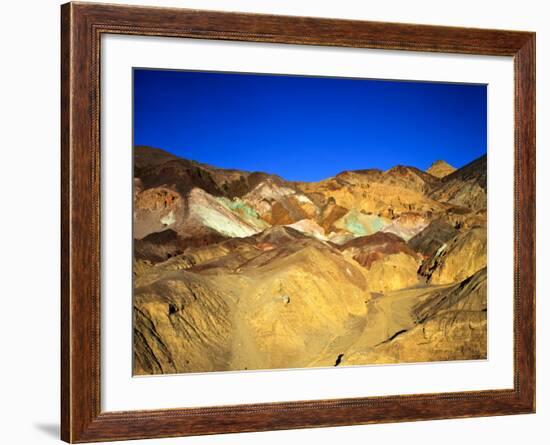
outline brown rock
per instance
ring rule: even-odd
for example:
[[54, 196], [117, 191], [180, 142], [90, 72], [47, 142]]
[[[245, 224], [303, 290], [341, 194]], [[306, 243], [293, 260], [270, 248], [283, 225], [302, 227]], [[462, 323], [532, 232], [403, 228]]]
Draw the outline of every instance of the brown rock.
[[440, 185], [432, 187], [432, 190], [429, 195], [432, 199], [475, 210], [487, 209], [487, 157], [483, 156], [478, 159], [444, 177]]

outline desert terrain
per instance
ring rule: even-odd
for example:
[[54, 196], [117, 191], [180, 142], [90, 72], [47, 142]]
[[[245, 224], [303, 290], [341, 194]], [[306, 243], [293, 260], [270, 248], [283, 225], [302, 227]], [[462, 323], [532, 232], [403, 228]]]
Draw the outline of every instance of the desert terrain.
[[160, 149], [140, 146], [134, 147], [134, 375], [359, 365], [435, 361], [484, 359], [487, 353], [486, 251], [487, 191], [485, 155], [458, 169], [438, 160], [426, 171], [399, 165], [385, 171], [373, 169], [346, 171], [317, 182], [293, 182], [269, 173], [223, 169], [174, 156]]

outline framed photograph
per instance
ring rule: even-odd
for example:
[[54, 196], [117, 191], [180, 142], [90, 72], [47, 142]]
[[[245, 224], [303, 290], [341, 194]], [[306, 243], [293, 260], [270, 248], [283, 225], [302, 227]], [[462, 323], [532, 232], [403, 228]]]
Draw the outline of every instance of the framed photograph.
[[535, 34], [523, 32], [67, 2], [62, 8], [62, 307], [62, 439], [70, 443], [527, 413], [535, 412]]

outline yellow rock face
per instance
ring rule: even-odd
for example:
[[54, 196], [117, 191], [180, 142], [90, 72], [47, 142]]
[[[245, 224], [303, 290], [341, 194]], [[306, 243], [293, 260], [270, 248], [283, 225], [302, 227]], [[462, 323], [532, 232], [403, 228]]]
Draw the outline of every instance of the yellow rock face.
[[369, 290], [381, 293], [385, 293], [392, 290], [401, 289], [413, 286], [419, 283], [417, 272], [420, 261], [404, 253], [398, 253], [393, 255], [389, 255], [378, 261], [375, 261], [367, 272], [367, 281]]
[[384, 217], [391, 218], [405, 212], [414, 211], [422, 213], [440, 211], [444, 209], [443, 205], [425, 196], [422, 192], [411, 189], [407, 189], [397, 185], [380, 183], [364, 183], [358, 182], [346, 187], [339, 187], [336, 181], [331, 180], [326, 182], [307, 184], [300, 186], [303, 190], [309, 193], [319, 193], [328, 198], [332, 198], [337, 205], [349, 209], [353, 209]]
[[418, 290], [400, 291], [388, 295], [369, 306], [371, 316], [381, 318], [380, 312], [386, 314], [389, 308], [399, 308], [390, 313], [383, 323], [374, 323], [371, 331], [367, 328], [361, 340], [351, 347], [345, 364], [416, 362], [477, 359], [485, 359], [487, 355], [487, 318], [486, 269], [484, 269], [458, 285], [444, 286]]
[[152, 285], [137, 289], [134, 296], [134, 373], [138, 375], [176, 373], [191, 370], [196, 372], [213, 371], [228, 368], [229, 359], [228, 346], [231, 336], [230, 308], [233, 295], [229, 292], [220, 292], [216, 284], [211, 283], [207, 277], [203, 277], [199, 280], [191, 274], [181, 271], [166, 275]]
[[456, 169], [444, 161], [440, 160], [434, 162], [426, 172], [438, 178], [442, 178], [456, 171]]
[[[304, 366], [329, 348], [336, 339], [357, 337], [361, 333], [366, 313], [366, 303], [370, 295], [363, 269], [356, 263], [349, 261], [336, 249], [308, 240], [259, 253], [250, 260], [248, 265], [236, 271], [230, 271], [221, 266], [206, 267], [200, 272], [185, 269], [162, 273], [150, 280], [144, 275], [135, 296], [136, 362], [135, 373], [140, 374], [239, 369], [259, 369]], [[282, 249], [286, 255], [279, 257]]]
[[359, 266], [348, 261], [337, 252], [328, 252], [319, 247], [309, 246], [285, 258], [279, 263], [262, 266], [257, 269], [244, 272], [256, 285], [242, 291], [235, 315], [236, 330], [231, 365], [231, 369], [257, 369], [291, 367], [302, 367], [325, 351], [336, 338], [360, 335], [366, 313], [366, 300], [368, 295], [365, 278]]
[[486, 267], [487, 237], [485, 228], [475, 228], [463, 234], [460, 234], [442, 245], [434, 254], [423, 266], [421, 273], [427, 275], [429, 282], [433, 284], [446, 284], [461, 281], [472, 275], [482, 268]]

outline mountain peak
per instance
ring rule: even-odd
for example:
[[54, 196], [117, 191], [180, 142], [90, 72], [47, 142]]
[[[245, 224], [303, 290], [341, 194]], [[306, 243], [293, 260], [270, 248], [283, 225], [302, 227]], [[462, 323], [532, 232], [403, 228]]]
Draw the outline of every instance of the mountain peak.
[[443, 160], [437, 160], [425, 171], [435, 177], [442, 178], [456, 171], [456, 168], [455, 168]]

